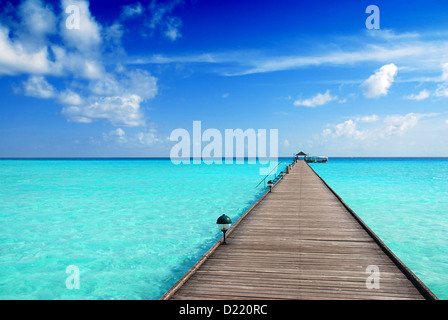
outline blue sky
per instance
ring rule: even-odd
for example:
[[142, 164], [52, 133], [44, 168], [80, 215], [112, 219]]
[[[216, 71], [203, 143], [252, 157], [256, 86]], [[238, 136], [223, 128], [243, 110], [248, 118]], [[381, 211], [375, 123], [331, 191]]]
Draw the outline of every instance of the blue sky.
[[[170, 133], [177, 128], [192, 130], [192, 121], [201, 120], [203, 129], [279, 129], [279, 155], [288, 156], [300, 150], [318, 155], [337, 156], [448, 156], [448, 2], [443, 0], [411, 1], [223, 1], [213, 0], [135, 1], [57, 1], [25, 0], [21, 1], [1, 1], [0, 9], [0, 157], [166, 157], [175, 143], [169, 141]], [[372, 3], [380, 8], [380, 30], [366, 29], [366, 7]], [[71, 14], [64, 11], [70, 4], [80, 8], [79, 30], [67, 28], [67, 19]]]

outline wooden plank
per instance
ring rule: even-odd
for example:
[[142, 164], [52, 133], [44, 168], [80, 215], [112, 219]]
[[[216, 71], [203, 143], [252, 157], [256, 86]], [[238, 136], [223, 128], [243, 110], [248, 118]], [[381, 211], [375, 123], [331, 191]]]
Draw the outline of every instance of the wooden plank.
[[[390, 251], [315, 172], [302, 160], [295, 164], [290, 173], [286, 175], [252, 207], [237, 222], [228, 232], [228, 246], [220, 246], [221, 240], [210, 249], [187, 274], [182, 277], [161, 299], [396, 299], [425, 299], [437, 298]], [[372, 265], [377, 266], [380, 272], [379, 289], [369, 289], [366, 284], [370, 275], [366, 268]]]

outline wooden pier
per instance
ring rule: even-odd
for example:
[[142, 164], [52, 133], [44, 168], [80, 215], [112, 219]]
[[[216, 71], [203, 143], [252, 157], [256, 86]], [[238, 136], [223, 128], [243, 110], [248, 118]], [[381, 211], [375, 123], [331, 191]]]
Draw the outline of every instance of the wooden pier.
[[[303, 161], [298, 161], [290, 171], [267, 193], [229, 230], [227, 238], [228, 245], [221, 245], [221, 239], [160, 299], [350, 299], [438, 299], [385, 245], [321, 178]], [[379, 274], [375, 281], [371, 278]], [[380, 272], [372, 275], [373, 270]]]

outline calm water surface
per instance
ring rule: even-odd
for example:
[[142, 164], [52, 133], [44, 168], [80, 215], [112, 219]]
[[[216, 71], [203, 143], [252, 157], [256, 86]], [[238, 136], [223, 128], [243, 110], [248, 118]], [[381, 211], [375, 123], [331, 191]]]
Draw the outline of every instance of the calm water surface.
[[[259, 174], [260, 164], [208, 165], [173, 165], [170, 160], [0, 160], [0, 299], [158, 299], [222, 236], [216, 225], [216, 219], [222, 214], [228, 214], [235, 222], [266, 190], [262, 187], [254, 188], [262, 178]], [[66, 285], [66, 268], [70, 265], [76, 265], [80, 271], [80, 289], [67, 290]]]
[[[168, 160], [135, 160], [0, 160], [0, 299], [158, 299], [201, 257], [220, 236], [215, 224], [217, 217], [224, 213], [236, 221], [266, 190], [262, 187], [254, 188], [262, 178], [259, 174], [260, 165], [174, 165]], [[329, 163], [311, 165], [343, 199], [374, 231], [415, 274], [421, 278], [439, 298], [448, 300], [448, 159], [331, 158]], [[68, 276], [66, 267], [74, 264], [80, 269], [80, 290], [67, 290], [65, 282]]]
[[344, 200], [409, 268], [441, 299], [448, 299], [448, 158], [333, 158], [327, 163], [310, 165]]

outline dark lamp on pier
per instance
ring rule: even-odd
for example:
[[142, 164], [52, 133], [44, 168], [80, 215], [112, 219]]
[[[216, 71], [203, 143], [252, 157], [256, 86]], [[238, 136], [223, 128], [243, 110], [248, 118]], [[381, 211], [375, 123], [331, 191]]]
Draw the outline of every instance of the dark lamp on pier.
[[232, 222], [231, 218], [224, 214], [218, 218], [216, 223], [217, 223], [219, 229], [223, 232], [224, 236], [224, 239], [223, 244], [226, 245], [226, 238], [225, 236], [227, 231], [231, 226]]
[[269, 187], [269, 191], [271, 191], [272, 187], [274, 184], [275, 183], [271, 180], [270, 179], [267, 183], [268, 187]]

